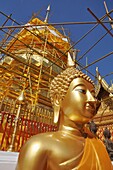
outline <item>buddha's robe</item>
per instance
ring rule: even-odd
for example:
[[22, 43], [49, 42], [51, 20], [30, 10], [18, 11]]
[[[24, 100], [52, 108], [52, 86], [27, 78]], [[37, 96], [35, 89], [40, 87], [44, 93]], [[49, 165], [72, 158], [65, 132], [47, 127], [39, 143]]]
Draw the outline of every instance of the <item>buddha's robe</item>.
[[103, 143], [97, 138], [86, 138], [85, 144], [83, 157], [82, 158], [77, 168], [74, 169], [83, 170], [87, 170], [85, 169], [90, 170], [110, 170], [112, 169], [112, 165], [109, 157], [105, 147]]
[[74, 157], [69, 160], [67, 160], [67, 161], [60, 164], [60, 168], [64, 170], [67, 170], [67, 166], [68, 168], [68, 170], [112, 170], [113, 169], [110, 159], [103, 143], [97, 138], [86, 138], [84, 149], [83, 155], [81, 160], [78, 165], [78, 166], [72, 168], [72, 163], [73, 165], [75, 160], [76, 162], [76, 156], [74, 159]]

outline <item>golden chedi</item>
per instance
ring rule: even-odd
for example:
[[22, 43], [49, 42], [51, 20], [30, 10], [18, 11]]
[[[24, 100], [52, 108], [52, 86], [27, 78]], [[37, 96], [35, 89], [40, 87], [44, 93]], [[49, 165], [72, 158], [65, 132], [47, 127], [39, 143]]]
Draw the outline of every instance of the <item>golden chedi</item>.
[[86, 75], [80, 71], [74, 68], [74, 64], [71, 60], [70, 56], [69, 56], [68, 64], [68, 68], [59, 75], [51, 82], [50, 93], [51, 100], [53, 105], [54, 113], [54, 122], [58, 123], [60, 129], [56, 132], [50, 132], [36, 135], [30, 138], [25, 144], [22, 148], [20, 152], [16, 170], [111, 170], [112, 166], [111, 162], [104, 145], [100, 140], [89, 131], [85, 128], [85, 124], [89, 122], [95, 115], [99, 106], [99, 103], [95, 97], [95, 92], [94, 85], [90, 78]]

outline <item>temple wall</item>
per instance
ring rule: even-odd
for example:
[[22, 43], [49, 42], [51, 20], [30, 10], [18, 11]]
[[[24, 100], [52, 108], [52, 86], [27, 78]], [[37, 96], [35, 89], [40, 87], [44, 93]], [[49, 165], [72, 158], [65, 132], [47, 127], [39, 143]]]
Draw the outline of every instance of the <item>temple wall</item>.
[[16, 152], [10, 152], [0, 151], [0, 170], [15, 170], [18, 157], [18, 153]]

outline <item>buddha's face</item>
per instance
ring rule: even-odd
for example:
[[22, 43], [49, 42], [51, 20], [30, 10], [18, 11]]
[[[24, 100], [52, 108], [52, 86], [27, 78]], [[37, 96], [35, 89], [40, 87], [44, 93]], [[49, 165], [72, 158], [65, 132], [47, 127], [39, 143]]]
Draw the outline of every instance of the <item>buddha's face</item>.
[[71, 120], [78, 123], [87, 123], [96, 113], [96, 105], [97, 101], [94, 96], [95, 95], [94, 86], [89, 82], [82, 78], [75, 78], [71, 83], [68, 90], [66, 95], [64, 99], [61, 104], [61, 109], [65, 115], [66, 116]]

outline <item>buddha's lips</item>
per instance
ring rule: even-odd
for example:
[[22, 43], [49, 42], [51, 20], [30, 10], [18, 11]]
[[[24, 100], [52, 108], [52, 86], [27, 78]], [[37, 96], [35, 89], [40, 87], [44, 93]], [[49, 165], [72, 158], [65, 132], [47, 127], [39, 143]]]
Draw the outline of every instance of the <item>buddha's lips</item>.
[[96, 111], [95, 107], [90, 106], [86, 106], [86, 110], [93, 115], [95, 115]]

